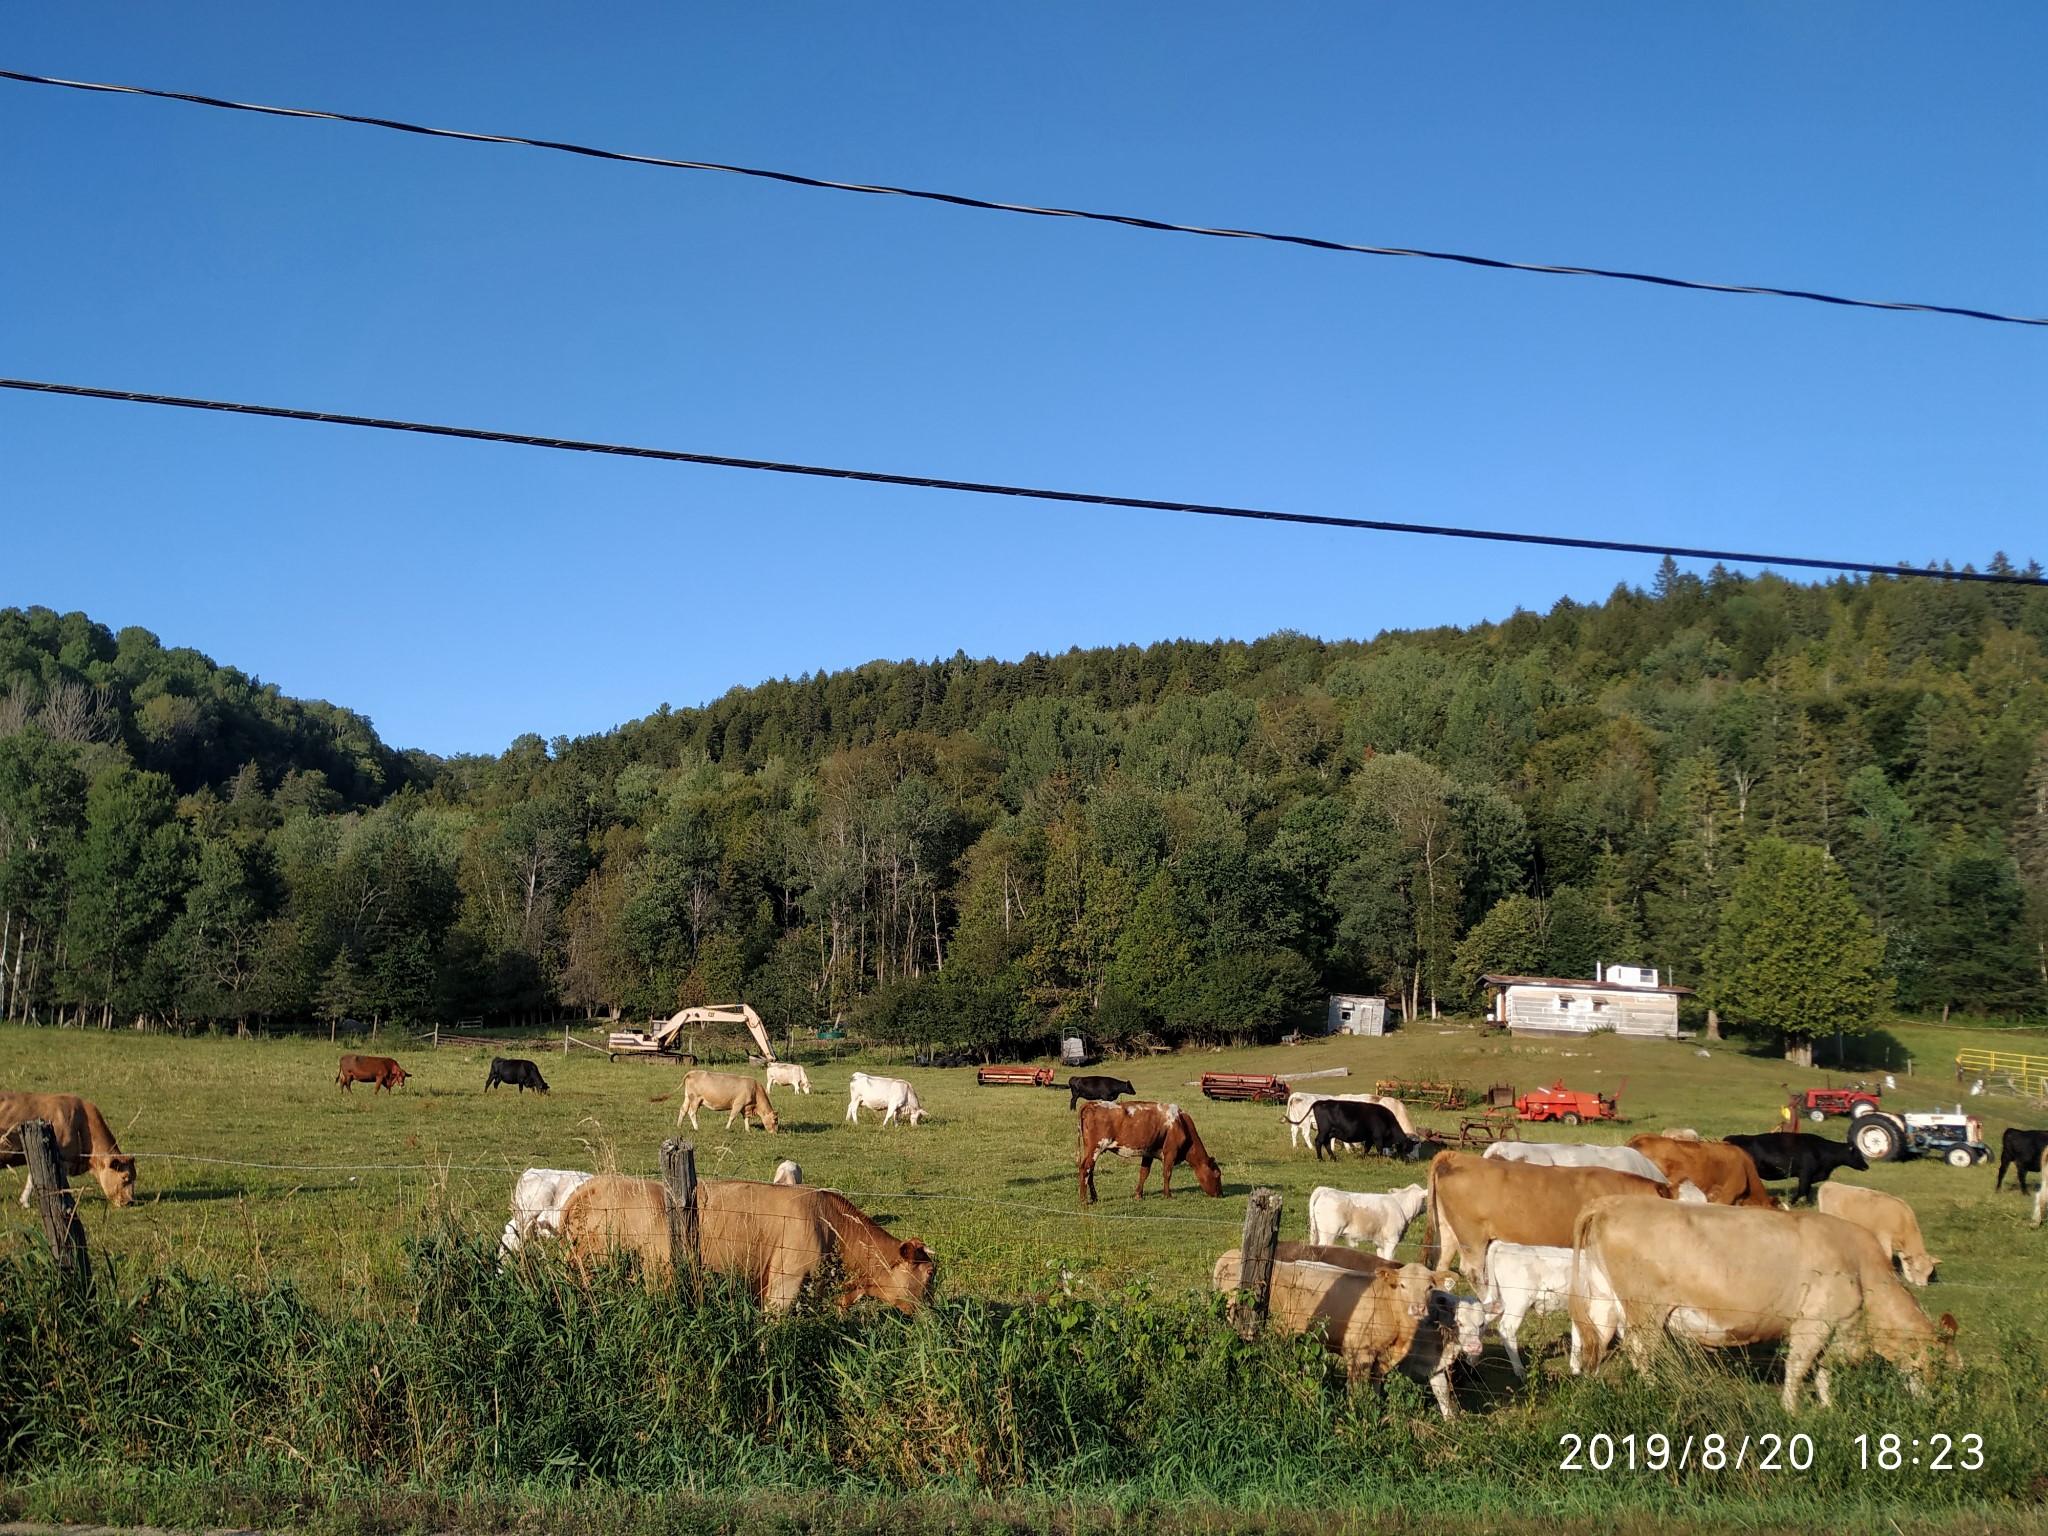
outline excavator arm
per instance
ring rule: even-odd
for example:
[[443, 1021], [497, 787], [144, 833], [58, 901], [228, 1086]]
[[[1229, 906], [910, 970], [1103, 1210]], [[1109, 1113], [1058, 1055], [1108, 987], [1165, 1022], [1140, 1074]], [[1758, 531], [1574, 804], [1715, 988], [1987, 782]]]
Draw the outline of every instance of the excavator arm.
[[676, 1036], [688, 1028], [719, 1024], [742, 1024], [747, 1028], [764, 1058], [771, 1062], [777, 1060], [762, 1019], [749, 1004], [733, 1004], [682, 1009], [655, 1026], [653, 1032], [660, 1049], [673, 1050]]

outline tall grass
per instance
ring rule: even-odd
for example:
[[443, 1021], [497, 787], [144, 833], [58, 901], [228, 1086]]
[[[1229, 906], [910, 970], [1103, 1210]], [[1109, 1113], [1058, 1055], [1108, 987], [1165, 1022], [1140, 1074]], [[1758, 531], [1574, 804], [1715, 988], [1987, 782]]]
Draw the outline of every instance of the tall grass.
[[[1224, 1509], [1287, 1523], [1290, 1511], [1471, 1519], [1699, 1516], [1767, 1523], [1871, 1517], [1964, 1520], [1977, 1510], [2008, 1529], [2048, 1491], [2042, 1352], [2033, 1338], [1981, 1339], [1973, 1365], [1916, 1399], [1884, 1365], [1836, 1370], [1836, 1408], [1785, 1419], [1767, 1370], [1673, 1355], [1646, 1378], [1619, 1363], [1585, 1382], [1542, 1377], [1445, 1425], [1415, 1386], [1351, 1387], [1310, 1340], [1240, 1340], [1208, 1298], [1127, 1293], [1014, 1305], [951, 1300], [910, 1319], [886, 1310], [767, 1319], [743, 1295], [713, 1284], [700, 1299], [614, 1273], [587, 1287], [541, 1257], [501, 1270], [490, 1244], [444, 1228], [414, 1241], [400, 1303], [370, 1318], [312, 1307], [286, 1282], [254, 1289], [170, 1270], [124, 1280], [102, 1276], [88, 1302], [31, 1253], [0, 1257], [0, 1476], [17, 1511], [209, 1520], [247, 1509], [295, 1514], [426, 1499], [445, 1526], [464, 1508], [583, 1509], [592, 1500], [745, 1500], [760, 1508], [917, 1496], [963, 1510], [993, 1497], [1005, 1508]], [[1816, 1439], [1810, 1472], [1570, 1473], [1559, 1468], [1561, 1434], [1783, 1435], [1798, 1428]], [[1984, 1434], [1986, 1466], [1976, 1474], [1859, 1470], [1854, 1435]]]

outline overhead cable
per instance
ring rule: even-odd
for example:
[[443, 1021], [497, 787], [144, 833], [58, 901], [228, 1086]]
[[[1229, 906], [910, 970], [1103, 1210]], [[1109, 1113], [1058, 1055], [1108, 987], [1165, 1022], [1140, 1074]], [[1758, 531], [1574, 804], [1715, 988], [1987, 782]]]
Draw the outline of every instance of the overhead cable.
[[2048, 587], [2048, 576], [2023, 572], [2000, 573], [1725, 550], [1515, 531], [1393, 521], [1054, 489], [768, 460], [283, 407], [2, 377], [0, 389], [419, 434], [473, 441], [989, 496], [1346, 529], [1703, 560], [1746, 565], [1785, 566], [1866, 575], [1925, 578]]
[[85, 81], [0, 69], [0, 79], [90, 92], [135, 96], [264, 115], [355, 124], [434, 138], [517, 146], [657, 168], [724, 173], [808, 188], [913, 199], [978, 210], [1111, 224], [1165, 233], [1276, 243], [1344, 254], [1410, 258], [1505, 271], [1607, 279], [1698, 292], [1777, 297], [1859, 309], [1926, 313], [2023, 326], [2048, 326], [2048, 317], [2010, 314], [1962, 306], [1855, 298], [1816, 291], [1763, 285], [1720, 283], [1617, 269], [1531, 262], [1421, 248], [1361, 244], [1253, 229], [1196, 225], [1132, 215], [1003, 201], [897, 185], [851, 182], [780, 170], [618, 151], [562, 141], [443, 128], [367, 115], [236, 101], [193, 93], [97, 81]]

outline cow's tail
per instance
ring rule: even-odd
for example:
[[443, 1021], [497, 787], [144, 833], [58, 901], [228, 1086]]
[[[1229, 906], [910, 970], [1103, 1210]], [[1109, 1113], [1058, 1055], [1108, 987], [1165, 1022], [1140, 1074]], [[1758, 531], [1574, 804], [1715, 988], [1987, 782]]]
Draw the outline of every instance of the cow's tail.
[[1420, 1259], [1423, 1264], [1434, 1270], [1442, 1268], [1442, 1245], [1440, 1237], [1440, 1203], [1438, 1197], [1438, 1181], [1444, 1154], [1439, 1154], [1431, 1163], [1428, 1185], [1427, 1211], [1428, 1217], [1424, 1232]]
[[1619, 1298], [1606, 1269], [1596, 1229], [1608, 1201], [1597, 1201], [1581, 1213], [1574, 1224], [1572, 1269], [1567, 1305], [1571, 1328], [1570, 1364], [1573, 1374], [1589, 1373], [1598, 1367], [1619, 1328]]

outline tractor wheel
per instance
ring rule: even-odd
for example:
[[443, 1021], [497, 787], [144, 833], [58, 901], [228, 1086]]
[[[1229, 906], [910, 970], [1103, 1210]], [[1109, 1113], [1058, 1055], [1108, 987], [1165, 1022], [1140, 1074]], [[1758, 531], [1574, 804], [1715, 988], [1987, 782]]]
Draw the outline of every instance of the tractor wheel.
[[1851, 1104], [1850, 1113], [1851, 1119], [1860, 1119], [1874, 1112], [1877, 1106], [1866, 1100], [1858, 1100]]
[[1951, 1167], [1966, 1168], [1972, 1166], [1976, 1160], [1974, 1155], [1969, 1148], [1960, 1146], [1951, 1149], [1946, 1155], [1946, 1161]]
[[1873, 1114], [1858, 1121], [1851, 1132], [1850, 1141], [1869, 1162], [1895, 1161], [1904, 1149], [1905, 1139], [1901, 1125], [1887, 1116]]
[[1827, 1117], [1827, 1112], [1819, 1108], [1812, 1108], [1807, 1111], [1807, 1118], [1815, 1124], [1824, 1123]]
[[1582, 1122], [1579, 1113], [1568, 1111], [1559, 1117], [1562, 1123], [1567, 1126], [1577, 1126]]

